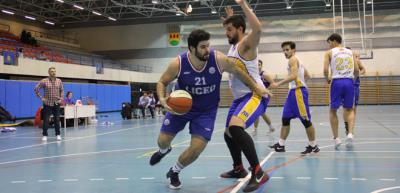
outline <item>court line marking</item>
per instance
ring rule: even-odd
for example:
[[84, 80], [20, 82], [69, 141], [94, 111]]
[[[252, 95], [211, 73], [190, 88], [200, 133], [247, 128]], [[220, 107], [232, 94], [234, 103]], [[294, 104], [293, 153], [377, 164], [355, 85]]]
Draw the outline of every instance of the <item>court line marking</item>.
[[365, 178], [352, 178], [353, 181], [364, 181], [368, 179]]
[[286, 177], [271, 177], [271, 179], [284, 179]]
[[54, 156], [41, 157], [26, 159], [17, 160], [4, 162], [0, 162], [0, 165], [25, 162], [41, 160], [48, 159], [58, 158], [65, 157], [69, 157], [87, 155], [92, 155], [106, 153], [123, 152], [130, 151], [145, 150], [150, 149], [154, 149], [154, 147], [145, 147], [141, 148], [138, 148], [124, 149], [110, 150], [106, 151], [88, 152], [71, 154], [67, 154]]
[[[158, 151], [158, 147], [157, 146], [157, 150], [149, 151], [144, 153], [144, 154], [137, 156], [137, 158], [149, 157], [154, 153]], [[182, 141], [174, 144], [170, 146], [173, 147], [177, 147], [184, 144], [190, 143], [191, 139], [187, 139], [187, 140]], [[219, 129], [213, 132], [213, 137], [216, 134], [221, 133], [219, 132], [225, 131], [225, 127], [224, 129]], [[216, 123], [218, 124], [214, 124], [217, 125], [224, 125], [221, 123]], [[207, 145], [208, 147], [208, 144]]]
[[333, 177], [330, 178], [326, 177], [322, 179], [327, 180], [339, 180], [339, 178], [331, 178]]
[[141, 180], [154, 180], [156, 178], [152, 177], [142, 177]]
[[400, 186], [396, 186], [394, 187], [385, 188], [377, 190], [376, 190], [370, 193], [379, 193], [390, 190], [399, 189], [400, 189]]
[[[268, 169], [267, 168], [267, 173], [271, 173], [270, 172], [278, 169], [282, 167], [284, 167], [292, 163], [302, 159], [309, 156], [305, 155], [307, 156], [299, 156], [293, 159], [276, 166], [272, 167]], [[388, 141], [379, 141], [375, 142], [353, 142], [353, 144], [368, 144], [385, 143], [392, 143], [393, 142]], [[222, 193], [230, 190], [230, 188], [229, 187], [234, 187], [236, 186], [234, 186], [225, 187], [223, 190], [218, 191], [218, 193]], [[324, 149], [329, 147], [333, 147], [335, 145], [333, 144], [331, 145], [321, 146], [320, 149]], [[395, 143], [400, 143], [399, 141], [393, 141], [394, 144]], [[267, 184], [265, 183], [263, 186], [264, 186]], [[230, 192], [233, 193], [233, 190]], [[260, 185], [259, 190], [261, 187]], [[340, 150], [337, 151], [340, 152]], [[273, 152], [275, 151], [270, 151]], [[236, 192], [238, 191], [237, 189]]]
[[310, 177], [297, 177], [298, 180], [310, 180], [312, 178]]
[[92, 178], [88, 180], [92, 181], [103, 181], [105, 179], [103, 178]]
[[[65, 139], [60, 142], [64, 142], [76, 140], [83, 139], [100, 136], [116, 133], [127, 131], [144, 127], [148, 126], [157, 125], [155, 124], [150, 124], [148, 125], [143, 125], [129, 128], [116, 130], [108, 132], [106, 132], [98, 134], [85, 136], [73, 138], [71, 139]], [[32, 147], [44, 146], [50, 144], [58, 143], [61, 141], [52, 141], [54, 142], [49, 142], [37, 144], [32, 145], [24, 146], [13, 148], [0, 150], [0, 153], [10, 151], [16, 150], [29, 148]], [[159, 124], [158, 122], [157, 124]]]
[[48, 182], [54, 181], [52, 180], [38, 180], [39, 183]]
[[393, 181], [397, 180], [392, 178], [390, 179], [380, 179], [378, 180], [385, 181]]
[[15, 184], [22, 183], [26, 183], [26, 181], [11, 181], [11, 183]]
[[79, 181], [79, 179], [64, 179], [65, 182], [75, 182]]
[[119, 178], [115, 178], [115, 180], [130, 180], [130, 178], [126, 178], [120, 177]]
[[[251, 174], [250, 172], [245, 178], [230, 191], [230, 193], [237, 193], [244, 184], [249, 180], [250, 180]], [[260, 164], [260, 167], [265, 164], [268, 159], [271, 158], [274, 153], [274, 151], [271, 151], [262, 161]], [[265, 173], [264, 175], [266, 175]]]
[[192, 179], [206, 179], [208, 177], [192, 177]]

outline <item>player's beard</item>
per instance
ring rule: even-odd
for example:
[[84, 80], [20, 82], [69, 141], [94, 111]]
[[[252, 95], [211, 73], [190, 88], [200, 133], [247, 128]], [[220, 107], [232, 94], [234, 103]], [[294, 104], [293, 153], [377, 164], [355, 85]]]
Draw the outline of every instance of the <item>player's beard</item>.
[[238, 39], [238, 34], [236, 33], [232, 38], [228, 38], [228, 40], [229, 44], [233, 45], [237, 44], [239, 37]]
[[199, 60], [203, 61], [207, 61], [209, 58], [209, 53], [202, 55], [197, 51], [197, 48], [195, 51], [195, 55]]

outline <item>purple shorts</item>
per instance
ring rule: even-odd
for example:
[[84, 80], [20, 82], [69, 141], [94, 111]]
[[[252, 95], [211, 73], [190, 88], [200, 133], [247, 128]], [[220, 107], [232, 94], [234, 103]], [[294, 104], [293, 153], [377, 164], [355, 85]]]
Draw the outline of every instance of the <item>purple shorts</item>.
[[355, 91], [353, 83], [353, 79], [349, 78], [343, 78], [341, 79], [333, 79], [332, 82], [330, 90], [330, 108], [333, 109], [338, 109], [343, 103], [343, 108], [351, 109], [354, 105], [354, 99], [355, 99], [354, 95], [354, 91]]
[[246, 126], [246, 128], [252, 125], [257, 118], [261, 115], [265, 113], [269, 100], [269, 96], [268, 98], [259, 96], [252, 93], [248, 93], [242, 97], [234, 100], [229, 110], [226, 122], [226, 128], [230, 127], [229, 126], [230, 119], [234, 116], [238, 117], [244, 121]]
[[176, 134], [185, 128], [186, 125], [189, 121], [189, 131], [191, 135], [195, 135], [200, 136], [205, 139], [209, 141], [211, 138], [214, 128], [215, 121], [216, 119], [217, 109], [212, 109], [214, 110], [210, 110], [203, 112], [191, 111], [183, 115], [175, 115], [168, 113], [165, 116], [161, 130], [163, 132], [175, 135]]
[[286, 101], [284, 105], [282, 118], [292, 119], [293, 118], [298, 118], [302, 120], [307, 120], [311, 121], [311, 117], [309, 109], [308, 96], [308, 92], [306, 87], [302, 87], [298, 88], [289, 90], [289, 92]]

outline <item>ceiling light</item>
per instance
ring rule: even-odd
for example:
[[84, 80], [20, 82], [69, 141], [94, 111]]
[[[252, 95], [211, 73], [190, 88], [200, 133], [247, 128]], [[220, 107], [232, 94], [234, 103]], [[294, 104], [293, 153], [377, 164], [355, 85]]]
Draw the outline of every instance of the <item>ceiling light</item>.
[[332, 4], [328, 3], [327, 2], [326, 7], [331, 7], [331, 5]]
[[154, 4], [158, 4], [160, 2], [157, 0], [152, 0], [151, 2]]
[[176, 12], [176, 16], [181, 16], [182, 14], [180, 12]]
[[44, 21], [45, 23], [51, 25], [55, 25], [55, 23], [53, 22], [48, 21]]
[[289, 5], [287, 5], [286, 9], [291, 9], [291, 6]]
[[112, 17], [108, 17], [109, 20], [116, 21], [116, 19]]
[[56, 0], [57, 2], [64, 3], [64, 1], [62, 0]]
[[367, 0], [367, 4], [372, 4], [372, 0]]
[[74, 5], [72, 6], [78, 9], [83, 10], [84, 10], [84, 8], [78, 5]]
[[9, 11], [5, 10], [2, 10], [2, 12], [10, 15], [14, 15], [14, 12]]
[[216, 14], [218, 12], [214, 9], [212, 9], [211, 12], [212, 14]]
[[101, 14], [99, 12], [93, 11], [92, 12], [93, 14], [101, 16]]
[[25, 16], [25, 18], [32, 20], [36, 20], [36, 18], [29, 16]]

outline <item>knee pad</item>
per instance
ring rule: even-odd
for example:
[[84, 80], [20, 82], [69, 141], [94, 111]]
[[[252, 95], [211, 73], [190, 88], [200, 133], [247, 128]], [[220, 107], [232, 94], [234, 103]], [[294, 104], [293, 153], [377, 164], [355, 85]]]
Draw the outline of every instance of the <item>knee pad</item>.
[[308, 127], [312, 126], [312, 122], [309, 120], [303, 120], [301, 121], [305, 128], [310, 128]]
[[282, 126], [289, 126], [290, 124], [290, 120], [292, 119], [288, 118], [282, 118]]

